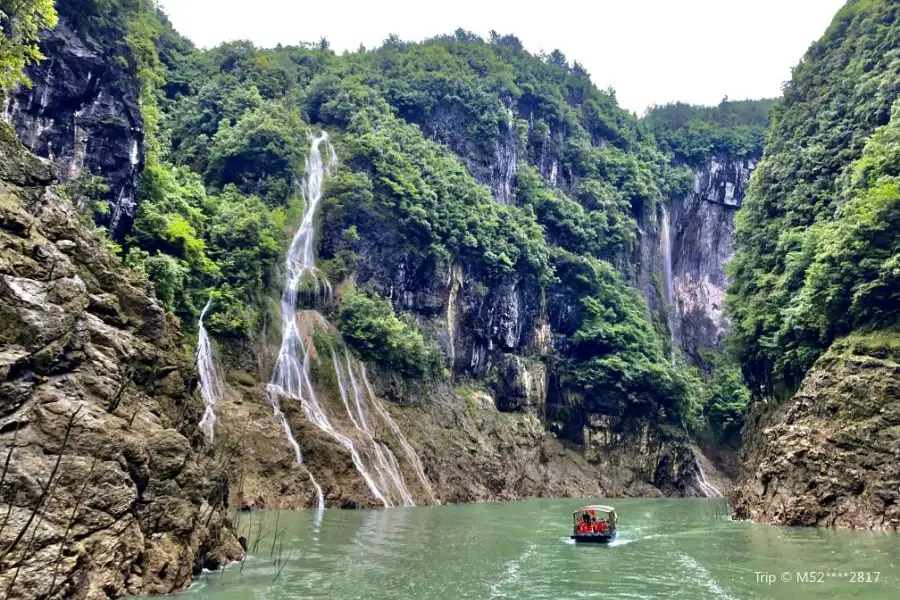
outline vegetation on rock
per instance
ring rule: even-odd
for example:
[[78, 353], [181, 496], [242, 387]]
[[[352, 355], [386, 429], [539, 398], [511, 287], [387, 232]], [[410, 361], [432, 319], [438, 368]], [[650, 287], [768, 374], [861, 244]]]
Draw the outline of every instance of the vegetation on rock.
[[41, 30], [50, 29], [56, 26], [58, 19], [53, 0], [0, 0], [0, 64], [0, 94], [20, 84], [29, 85], [29, 80], [24, 71], [26, 66], [37, 63], [44, 58], [38, 46], [38, 35]]
[[643, 120], [651, 129], [662, 150], [680, 163], [696, 166], [704, 163], [714, 156], [725, 156], [736, 158], [761, 155], [766, 132], [769, 126], [769, 114], [776, 100], [756, 100], [730, 101], [726, 98], [716, 107], [696, 106], [679, 102], [650, 108]]
[[784, 100], [775, 108], [764, 160], [759, 165], [748, 197], [736, 221], [737, 254], [732, 264], [733, 283], [727, 301], [733, 324], [732, 335], [746, 377], [757, 391], [782, 394], [795, 390], [805, 373], [836, 337], [860, 328], [890, 326], [898, 317], [898, 167], [897, 107], [900, 30], [897, 21], [900, 6], [888, 0], [852, 0], [840, 11], [822, 39], [812, 46], [785, 89]]
[[346, 343], [365, 360], [376, 362], [392, 370], [415, 377], [436, 373], [440, 367], [440, 360], [435, 349], [425, 339], [414, 323], [398, 318], [390, 302], [377, 296], [364, 293], [354, 292], [344, 297], [340, 311], [340, 330]]
[[[206, 325], [215, 334], [245, 338], [259, 330], [271, 277], [303, 202], [298, 185], [312, 128], [328, 128], [341, 159], [338, 172], [329, 180], [317, 224], [319, 265], [336, 283], [371, 265], [373, 252], [431, 268], [420, 279], [460, 266], [475, 293], [512, 282], [535, 289], [537, 302], [563, 302], [572, 318], [548, 363], [584, 394], [602, 394], [615, 411], [681, 423], [710, 412], [714, 396], [722, 414], [735, 410], [744, 397], [727, 385], [710, 384], [717, 392], [703, 392], [694, 375], [667, 358], [647, 306], [632, 287], [636, 282], [630, 259], [641, 232], [656, 220], [658, 202], [690, 189], [689, 166], [721, 152], [740, 157], [759, 149], [770, 102], [725, 102], [711, 109], [678, 104], [653, 108], [642, 122], [617, 106], [614, 91], [597, 89], [582, 66], [559, 53], [530, 55], [515, 37], [492, 32], [487, 41], [463, 30], [416, 44], [390, 38], [375, 50], [335, 55], [325, 41], [263, 50], [241, 40], [200, 52], [175, 32], [155, 6], [140, 0], [75, 0], [60, 10], [69, 24], [87, 31], [141, 81], [146, 153], [134, 226], [119, 241], [123, 262], [148, 277], [168, 309], [190, 329], [209, 294], [215, 299]], [[408, 305], [381, 300], [371, 290], [346, 296], [340, 315], [347, 339], [359, 354], [415, 377], [433, 371], [436, 362], [429, 340], [406, 319], [427, 320]], [[102, 182], [87, 178], [66, 187], [75, 204], [90, 212], [103, 194]], [[395, 344], [396, 352], [370, 352], [375, 343]], [[722, 416], [722, 428], [734, 430], [732, 416]], [[723, 398], [726, 387], [740, 397]]]
[[[738, 165], [751, 165], [762, 157], [765, 135], [770, 123], [770, 113], [776, 100], [753, 100], [731, 101], [726, 98], [715, 107], [695, 106], [679, 102], [650, 108], [642, 121], [652, 132], [660, 148], [680, 170], [684, 179], [683, 184], [674, 187], [668, 198], [676, 211], [676, 226], [697, 232], [710, 227], [726, 228], [725, 223], [716, 221], [695, 223], [686, 221], [690, 219], [702, 219], [711, 208], [699, 209], [689, 214], [677, 214], [677, 208], [683, 205], [685, 194], [704, 194], [698, 202], [706, 204], [712, 191], [714, 199], [723, 199], [729, 183], [727, 171]], [[742, 381], [737, 359], [715, 346], [701, 348], [694, 360], [701, 367], [698, 373], [684, 373], [697, 391], [687, 422], [699, 435], [711, 434], [716, 440], [737, 445], [751, 395]], [[703, 264], [702, 268], [721, 276], [723, 264]], [[720, 238], [730, 244], [730, 232], [715, 233], [711, 241], [715, 245]], [[729, 225], [736, 209], [719, 208]], [[694, 190], [695, 177], [700, 185], [722, 187]], [[739, 206], [742, 192], [734, 189], [732, 197]], [[728, 256], [713, 255], [715, 260], [728, 260]], [[682, 252], [699, 251], [682, 246]], [[715, 169], [726, 171], [722, 180], [723, 174]], [[682, 239], [681, 244], [690, 243]]]

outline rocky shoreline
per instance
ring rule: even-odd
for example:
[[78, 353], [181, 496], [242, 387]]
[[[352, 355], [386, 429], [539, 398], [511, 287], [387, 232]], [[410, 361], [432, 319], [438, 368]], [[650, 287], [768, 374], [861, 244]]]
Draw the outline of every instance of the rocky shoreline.
[[745, 518], [764, 523], [891, 531], [900, 530], [900, 363], [900, 355], [888, 334], [877, 333], [852, 337], [837, 341], [809, 372], [797, 393], [785, 403], [756, 403], [744, 432], [741, 479], [731, 498], [737, 518]]

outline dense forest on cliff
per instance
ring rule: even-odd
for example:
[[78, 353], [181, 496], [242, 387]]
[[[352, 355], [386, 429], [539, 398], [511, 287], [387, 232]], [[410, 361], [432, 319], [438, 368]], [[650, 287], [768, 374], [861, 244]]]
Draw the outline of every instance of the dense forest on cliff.
[[[595, 89], [583, 68], [557, 52], [541, 57], [527, 53], [516, 38], [494, 34], [486, 42], [464, 31], [416, 44], [389, 39], [377, 50], [335, 55], [325, 42], [265, 50], [240, 41], [198, 53], [160, 17], [136, 2], [83, 0], [61, 8], [63, 17], [90, 29], [142, 79], [147, 151], [134, 226], [118, 243], [124, 263], [147, 275], [168, 307], [190, 328], [210, 292], [215, 297], [208, 328], [220, 336], [246, 339], [260, 329], [278, 259], [303, 203], [298, 187], [311, 127], [328, 129], [340, 156], [340, 169], [329, 183], [318, 229], [320, 266], [336, 284], [359, 269], [360, 256], [411, 256], [424, 264], [458, 264], [486, 290], [507, 276], [529, 281], [537, 289], [572, 298], [569, 339], [549, 358], [563, 377], [590, 394], [602, 389], [613, 412], [645, 414], [664, 420], [682, 420], [697, 412], [694, 376], [668, 359], [646, 303], [628, 282], [636, 277], [627, 259], [639, 228], [653, 225], [659, 202], [690, 187], [690, 172], [671, 167], [644, 125], [616, 105], [614, 93]], [[350, 297], [337, 318], [350, 344], [363, 354], [418, 376], [433, 371], [435, 349], [421, 331], [422, 319], [399, 318], [372, 293]], [[102, 209], [103, 181], [86, 173], [64, 189], [78, 206]], [[376, 355], [371, 348], [389, 338], [394, 352]]]
[[[618, 107], [615, 91], [595, 88], [583, 66], [558, 52], [532, 54], [512, 35], [477, 36], [464, 30], [414, 43], [391, 36], [375, 48], [335, 54], [326, 40], [265, 49], [240, 40], [202, 51], [177, 32], [154, 0], [0, 0], [0, 451], [6, 456], [0, 483], [0, 586], [9, 598], [127, 597], [178, 591], [204, 571], [249, 557], [245, 590], [258, 587], [264, 520], [240, 522], [246, 510], [277, 509], [270, 553], [278, 578], [304, 535], [361, 538], [394, 527], [398, 543], [418, 544], [414, 531], [461, 530], [453, 519], [405, 528], [405, 511], [372, 511], [333, 530], [316, 510], [298, 537], [280, 526], [281, 510], [412, 506], [548, 497], [707, 497], [728, 496], [737, 517], [772, 523], [897, 531], [900, 527], [900, 321], [900, 5], [894, 0], [849, 0], [795, 69], [782, 99], [654, 106], [641, 118]], [[638, 527], [684, 528], [715, 558], [750, 530], [722, 525], [720, 503], [698, 531], [696, 503], [671, 523], [648, 512]], [[523, 539], [498, 554], [481, 591], [507, 587], [510, 567], [534, 560]], [[685, 553], [677, 562], [698, 591], [736, 592], [715, 583], [715, 572]], [[396, 580], [397, 564], [373, 562], [362, 576], [368, 582], [382, 567]], [[317, 593], [328, 588], [319, 571], [303, 568]], [[745, 575], [773, 557], [748, 554]], [[847, 547], [844, 535], [832, 536], [831, 557]], [[528, 522], [548, 505], [525, 505]]]
[[[58, 6], [63, 22], [94, 37], [111, 63], [139, 78], [145, 149], [134, 226], [108, 240], [126, 265], [144, 274], [185, 329], [192, 329], [208, 296], [214, 299], [207, 326], [219, 337], [240, 342], [255, 336], [270, 317], [275, 271], [304, 201], [298, 187], [311, 131], [322, 128], [331, 133], [341, 164], [329, 182], [317, 226], [318, 264], [334, 283], [361, 281], [365, 290], [350, 294], [332, 316], [359, 355], [414, 377], [439, 376], [443, 367], [428, 325], [433, 315], [393, 298], [373, 273], [392, 260], [417, 265], [414, 277], [426, 282], [457, 266], [481, 293], [511, 283], [533, 290], [555, 333], [552, 351], [542, 359], [559, 379], [589, 397], [602, 396], [602, 411], [697, 426], [707, 418], [736, 434], [748, 397], [727, 357], [714, 356], [704, 377], [676, 360], [656, 298], [643, 298], [637, 287], [648, 271], [635, 259], [643, 239], [658, 226], [659, 206], [692, 190], [693, 169], [714, 155], [756, 156], [761, 150], [773, 101], [724, 101], [714, 108], [674, 104], [654, 108], [641, 120], [618, 107], [613, 90], [597, 90], [582, 66], [559, 53], [530, 55], [516, 37], [493, 33], [485, 40], [463, 30], [416, 44], [389, 37], [380, 48], [337, 55], [325, 41], [263, 50], [241, 40], [199, 52], [149, 3], [138, 0], [76, 0]], [[793, 382], [833, 338], [861, 326], [891, 324], [896, 252], [890, 235], [876, 235], [893, 219], [890, 99], [896, 97], [893, 8], [888, 2], [850, 2], [821, 43], [814, 47], [776, 108], [770, 150], [740, 223], [731, 312], [738, 326], [733, 340], [746, 375], [755, 383], [776, 374]], [[91, 219], [106, 224], [110, 191], [101, 173], [84, 172], [60, 190]], [[822, 80], [803, 74], [839, 60], [828, 45], [855, 36], [866, 42], [864, 53]], [[804, 127], [820, 131], [821, 140], [797, 155], [792, 132]], [[824, 106], [814, 114], [797, 114], [796, 99], [817, 96]], [[857, 122], [854, 111], [825, 110], [845, 101], [878, 118]], [[853, 136], [837, 135], [844, 122]]]
[[852, 0], [840, 11], [822, 39], [812, 46], [785, 89], [784, 99], [775, 107], [765, 157], [756, 172], [748, 199], [738, 217], [736, 234], [737, 254], [732, 265], [734, 281], [727, 303], [733, 319], [732, 335], [745, 375], [758, 391], [783, 395], [794, 390], [810, 367], [837, 337], [856, 331], [896, 330], [900, 295], [900, 237], [896, 234], [900, 223], [900, 146], [898, 136], [900, 113], [900, 57], [897, 21], [900, 6], [888, 0]]
[[678, 162], [696, 166], [717, 155], [738, 158], [750, 156], [761, 156], [766, 132], [770, 124], [769, 114], [776, 100], [756, 100], [730, 101], [726, 98], [717, 106], [696, 106], [678, 102], [650, 108], [643, 120], [650, 128], [661, 150]]

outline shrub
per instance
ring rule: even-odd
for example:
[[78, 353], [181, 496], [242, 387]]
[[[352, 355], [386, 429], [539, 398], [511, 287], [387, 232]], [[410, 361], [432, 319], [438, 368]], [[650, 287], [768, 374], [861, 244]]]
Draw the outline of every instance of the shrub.
[[353, 292], [344, 297], [340, 311], [340, 329], [347, 344], [365, 360], [374, 362], [386, 368], [398, 371], [406, 375], [417, 377], [436, 373], [440, 367], [440, 359], [437, 350], [427, 342], [416, 325], [397, 317], [390, 302], [372, 294]]

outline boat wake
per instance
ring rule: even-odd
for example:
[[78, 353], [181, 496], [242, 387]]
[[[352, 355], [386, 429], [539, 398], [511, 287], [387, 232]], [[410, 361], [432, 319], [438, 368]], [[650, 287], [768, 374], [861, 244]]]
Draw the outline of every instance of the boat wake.
[[515, 584], [520, 580], [522, 565], [527, 562], [537, 549], [535, 544], [529, 544], [519, 556], [509, 561], [505, 564], [506, 574], [499, 580], [491, 583], [491, 598], [495, 598], [518, 597], [518, 595], [509, 595], [503, 590]]
[[679, 554], [679, 562], [695, 576], [694, 581], [704, 587], [717, 598], [721, 600], [737, 600], [732, 596], [716, 582], [710, 571], [698, 563], [690, 556], [686, 554]]

